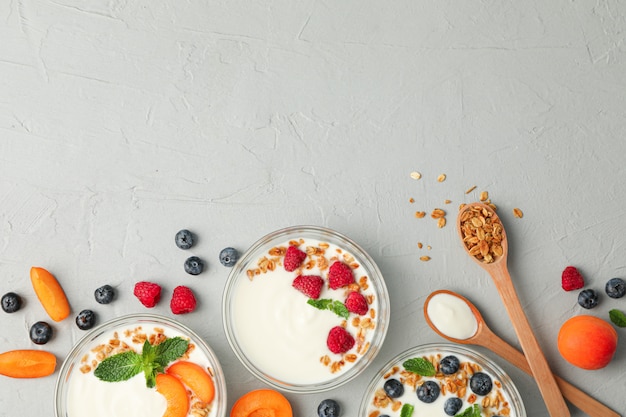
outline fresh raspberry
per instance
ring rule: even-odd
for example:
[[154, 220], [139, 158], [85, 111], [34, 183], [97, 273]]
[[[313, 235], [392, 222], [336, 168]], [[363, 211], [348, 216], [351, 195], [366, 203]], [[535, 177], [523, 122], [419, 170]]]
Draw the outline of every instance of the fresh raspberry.
[[364, 315], [369, 311], [369, 307], [366, 299], [360, 292], [356, 291], [351, 291], [348, 295], [344, 304], [349, 311], [356, 314], [360, 315]]
[[327, 338], [327, 345], [331, 352], [338, 354], [347, 352], [354, 346], [355, 340], [351, 334], [344, 328], [340, 326], [334, 326], [330, 331]]
[[309, 298], [318, 299], [321, 293], [322, 288], [324, 284], [324, 281], [322, 277], [314, 275], [298, 275], [294, 280], [292, 284], [294, 288], [300, 291], [304, 294], [308, 296]]
[[567, 266], [562, 273], [562, 288], [566, 291], [570, 291], [579, 289], [584, 287], [584, 281], [583, 277], [577, 269], [573, 266]]
[[330, 289], [337, 289], [346, 286], [355, 282], [352, 270], [349, 266], [345, 264], [340, 261], [336, 261], [330, 266], [328, 275], [329, 285]]
[[161, 287], [157, 284], [145, 281], [136, 282], [133, 293], [145, 307], [152, 308], [157, 304], [160, 299], [161, 293]]
[[286, 271], [291, 272], [297, 269], [302, 263], [306, 257], [306, 253], [297, 248], [296, 246], [290, 245], [286, 252], [283, 263]]
[[184, 314], [189, 313], [195, 310], [196, 304], [196, 300], [192, 290], [185, 286], [178, 286], [174, 289], [170, 305], [170, 307], [173, 314]]

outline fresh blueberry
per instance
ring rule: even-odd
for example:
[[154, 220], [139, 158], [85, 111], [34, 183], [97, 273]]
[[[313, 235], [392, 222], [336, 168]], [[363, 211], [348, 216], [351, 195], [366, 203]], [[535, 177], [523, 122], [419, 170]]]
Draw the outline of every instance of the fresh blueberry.
[[103, 304], [109, 304], [113, 299], [115, 295], [115, 290], [109, 285], [104, 285], [96, 289], [94, 293], [95, 299], [98, 303]]
[[598, 295], [595, 290], [591, 289], [585, 289], [580, 292], [578, 296], [578, 304], [586, 309], [590, 309], [596, 307], [598, 304]]
[[460, 365], [460, 361], [457, 357], [453, 355], [449, 355], [441, 359], [440, 364], [440, 369], [443, 374], [447, 375], [451, 375], [455, 373], [459, 370]]
[[184, 268], [186, 272], [192, 275], [196, 275], [200, 274], [203, 270], [204, 266], [204, 262], [199, 258], [195, 256], [192, 256], [187, 259], [184, 264]]
[[383, 388], [387, 395], [392, 398], [397, 398], [401, 397], [404, 393], [404, 386], [399, 380], [391, 378], [387, 380], [384, 384]]
[[83, 310], [76, 316], [76, 325], [82, 330], [88, 330], [92, 328], [95, 324], [96, 318], [95, 313], [91, 310]]
[[183, 229], [176, 233], [175, 238], [175, 242], [178, 248], [183, 249], [188, 249], [192, 247], [194, 243], [194, 237], [192, 233], [187, 229]]
[[53, 334], [53, 329], [47, 322], [40, 321], [33, 324], [30, 329], [30, 337], [33, 342], [40, 345], [47, 343], [51, 338]]
[[473, 392], [478, 395], [482, 395], [483, 396], [488, 394], [492, 389], [493, 384], [490, 376], [485, 373], [481, 372], [475, 372], [470, 379], [470, 387]]
[[619, 298], [623, 297], [626, 293], [626, 282], [620, 278], [612, 278], [606, 283], [605, 290], [608, 296], [612, 298]]
[[20, 296], [12, 292], [10, 292], [2, 296], [1, 302], [2, 308], [6, 313], [13, 313], [17, 311], [21, 308], [21, 303], [22, 301]]
[[221, 264], [227, 267], [233, 267], [237, 261], [239, 256], [237, 250], [231, 247], [227, 247], [220, 252], [219, 257]]
[[440, 389], [438, 384], [433, 381], [427, 381], [418, 387], [417, 392], [418, 399], [425, 403], [431, 403], [435, 401], [438, 397], [440, 393]]
[[319, 404], [318, 409], [318, 417], [339, 417], [341, 409], [339, 405], [335, 400], [329, 399], [325, 399]]
[[463, 402], [460, 398], [456, 397], [450, 397], [445, 401], [444, 406], [444, 411], [447, 415], [452, 416], [456, 415], [459, 411], [461, 408], [463, 404]]

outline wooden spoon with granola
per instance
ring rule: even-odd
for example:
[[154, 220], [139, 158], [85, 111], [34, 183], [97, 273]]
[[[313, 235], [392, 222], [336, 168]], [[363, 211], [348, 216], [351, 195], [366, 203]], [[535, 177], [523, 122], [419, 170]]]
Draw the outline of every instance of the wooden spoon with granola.
[[457, 230], [466, 251], [492, 278], [501, 297], [539, 389], [543, 398], [549, 413], [553, 417], [570, 417], [570, 412], [542, 351], [535, 337], [518, 297], [507, 267], [508, 245], [505, 231], [499, 218], [491, 206], [481, 203], [472, 203], [461, 207], [457, 220]]

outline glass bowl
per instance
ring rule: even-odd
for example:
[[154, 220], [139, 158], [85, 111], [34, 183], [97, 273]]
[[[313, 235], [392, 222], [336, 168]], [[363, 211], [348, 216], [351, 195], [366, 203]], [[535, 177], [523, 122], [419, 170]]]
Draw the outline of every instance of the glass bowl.
[[[145, 379], [141, 371], [135, 378], [140, 378], [122, 382], [102, 382], [93, 375], [94, 366], [105, 356], [115, 354], [120, 346], [126, 343], [141, 354], [144, 339], [152, 337], [160, 338], [180, 336], [189, 340], [190, 344], [195, 346], [192, 350], [188, 350], [189, 356], [187, 360], [196, 363], [209, 370], [215, 386], [215, 396], [206, 417], [226, 417], [227, 401], [226, 383], [222, 369], [212, 349], [195, 333], [185, 326], [167, 317], [150, 314], [131, 314], [111, 320], [96, 327], [87, 334], [74, 346], [61, 366], [55, 389], [55, 417], [113, 416], [118, 415], [146, 415], [152, 407], [162, 407], [166, 404], [165, 398], [153, 389], [145, 388]], [[189, 416], [193, 407], [198, 400], [191, 398]]]
[[[239, 260], [228, 277], [223, 296], [223, 323], [228, 342], [241, 363], [260, 380], [275, 388], [294, 393], [309, 393], [326, 391], [344, 384], [359, 375], [375, 358], [384, 340], [388, 328], [390, 311], [388, 294], [381, 272], [368, 254], [350, 239], [330, 229], [313, 226], [295, 226], [273, 232], [254, 243]], [[349, 292], [358, 291], [368, 300], [368, 311], [363, 315], [349, 313], [343, 317], [328, 309], [321, 309], [310, 305], [308, 296], [293, 288], [292, 282], [299, 275], [318, 275], [324, 282], [318, 301], [323, 300], [342, 306]], [[345, 353], [332, 353], [327, 346], [327, 337], [334, 326], [343, 326], [355, 339], [355, 345]], [[336, 261], [350, 266], [355, 282], [345, 287], [330, 289], [327, 278], [330, 267]], [[295, 245], [308, 255], [299, 268], [290, 272], [286, 271], [283, 261], [285, 252], [290, 245]]]
[[[439, 343], [421, 345], [407, 350], [392, 359], [375, 375], [365, 391], [357, 417], [386, 414], [391, 417], [399, 417], [404, 404], [415, 406], [413, 416], [427, 415], [431, 417], [449, 417], [444, 411], [444, 404], [449, 398], [456, 397], [462, 400], [461, 408], [453, 414], [460, 414], [469, 407], [477, 404], [482, 410], [481, 416], [489, 417], [500, 415], [510, 417], [526, 417], [526, 412], [520, 395], [513, 382], [498, 365], [485, 356], [475, 351], [459, 345]], [[423, 376], [417, 379], [415, 374], [404, 370], [403, 362], [414, 358], [425, 358], [437, 366], [437, 374], [432, 377]], [[492, 383], [492, 390], [483, 396], [475, 394], [471, 391], [469, 379], [474, 372], [481, 372], [490, 376]], [[427, 404], [418, 399], [416, 387], [429, 380], [436, 382], [441, 392], [434, 402]], [[460, 363], [459, 372], [445, 376], [438, 368], [439, 361], [449, 355], [458, 357]], [[401, 380], [404, 387], [403, 395], [394, 399], [385, 394], [384, 383], [390, 379]]]

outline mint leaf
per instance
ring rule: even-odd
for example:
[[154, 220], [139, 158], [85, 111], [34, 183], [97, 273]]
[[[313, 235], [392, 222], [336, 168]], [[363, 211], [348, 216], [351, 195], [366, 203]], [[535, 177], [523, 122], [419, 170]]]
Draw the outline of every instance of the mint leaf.
[[111, 382], [115, 382], [128, 380], [142, 371], [142, 356], [133, 351], [127, 351], [109, 357], [105, 359], [98, 365], [94, 371], [94, 375], [102, 381]]
[[615, 309], [613, 309], [609, 311], [609, 315], [610, 319], [616, 326], [621, 327], [626, 327], [626, 316], [622, 311]]
[[480, 408], [477, 404], [473, 404], [475, 405], [469, 407], [462, 412], [461, 414], [458, 414], [454, 417], [481, 417], [481, 413]]
[[348, 319], [350, 314], [346, 306], [341, 302], [337, 300], [327, 299], [308, 299], [307, 303], [312, 306], [317, 308], [321, 310], [328, 310], [333, 312], [340, 317]]
[[407, 370], [422, 376], [435, 376], [436, 372], [434, 365], [429, 361], [424, 358], [414, 358], [406, 360], [403, 364], [403, 367]]
[[400, 417], [411, 417], [413, 413], [414, 409], [414, 406], [410, 404], [406, 403], [402, 406], [401, 410]]
[[185, 354], [188, 348], [189, 342], [181, 337], [175, 337], [173, 338], [169, 338], [154, 347], [156, 353], [156, 357], [154, 361], [164, 367], [171, 362], [179, 358]]

